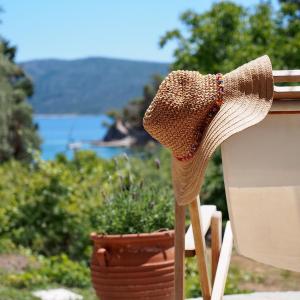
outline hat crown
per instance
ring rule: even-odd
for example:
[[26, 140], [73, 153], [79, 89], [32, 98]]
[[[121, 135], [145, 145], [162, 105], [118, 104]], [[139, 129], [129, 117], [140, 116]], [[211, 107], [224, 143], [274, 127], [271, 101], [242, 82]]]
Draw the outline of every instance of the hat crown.
[[[215, 75], [203, 75], [194, 71], [181, 71], [171, 72], [162, 83], [153, 101], [144, 116], [144, 127], [152, 136], [165, 146], [172, 150], [172, 178], [176, 202], [180, 205], [185, 205], [195, 200], [201, 191], [207, 164], [217, 147], [233, 135], [245, 129], [258, 123], [264, 119], [271, 107], [273, 96], [273, 80], [271, 60], [265, 55], [239, 67], [223, 76], [219, 74]], [[217, 105], [217, 113], [215, 111]]]
[[203, 75], [196, 71], [180, 71], [172, 71], [161, 84], [155, 97], [146, 112], [143, 121], [144, 128], [156, 139], [167, 148], [171, 149], [175, 157], [186, 157], [196, 150], [198, 144], [205, 129], [213, 116], [211, 111], [218, 112], [214, 108], [217, 97], [217, 90], [218, 86], [216, 76], [211, 74]]

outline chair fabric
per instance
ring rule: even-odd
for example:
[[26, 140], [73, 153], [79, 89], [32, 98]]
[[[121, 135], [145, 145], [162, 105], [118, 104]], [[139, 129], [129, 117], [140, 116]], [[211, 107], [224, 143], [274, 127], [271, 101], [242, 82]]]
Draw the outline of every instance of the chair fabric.
[[269, 114], [262, 122], [234, 135], [224, 142], [221, 147], [226, 195], [230, 219], [236, 248], [239, 254], [266, 264], [293, 271], [300, 271], [300, 114]]

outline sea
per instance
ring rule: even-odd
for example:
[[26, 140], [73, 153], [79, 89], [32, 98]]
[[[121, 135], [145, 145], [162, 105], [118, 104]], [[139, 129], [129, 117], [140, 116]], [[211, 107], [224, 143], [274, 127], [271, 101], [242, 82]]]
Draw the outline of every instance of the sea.
[[40, 135], [42, 139], [41, 152], [42, 159], [48, 160], [53, 159], [59, 153], [64, 153], [68, 158], [72, 158], [75, 151], [82, 149], [88, 149], [96, 152], [99, 157], [106, 158], [111, 158], [126, 151], [124, 148], [108, 147], [99, 147], [91, 145], [91, 141], [99, 140], [103, 138], [108, 129], [108, 125], [112, 124], [112, 119], [104, 115], [34, 115], [34, 121], [38, 126]]

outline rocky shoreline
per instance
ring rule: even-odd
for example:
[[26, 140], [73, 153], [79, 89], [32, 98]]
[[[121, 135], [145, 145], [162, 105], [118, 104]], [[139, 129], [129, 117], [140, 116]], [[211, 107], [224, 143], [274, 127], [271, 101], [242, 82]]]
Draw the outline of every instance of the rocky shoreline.
[[89, 142], [94, 146], [105, 147], [126, 147], [128, 148], [136, 146], [142, 146], [146, 145], [149, 141], [153, 140], [151, 136], [142, 128], [134, 128], [127, 124], [122, 121], [123, 120], [118, 119], [109, 129], [106, 134], [102, 140], [94, 141]]

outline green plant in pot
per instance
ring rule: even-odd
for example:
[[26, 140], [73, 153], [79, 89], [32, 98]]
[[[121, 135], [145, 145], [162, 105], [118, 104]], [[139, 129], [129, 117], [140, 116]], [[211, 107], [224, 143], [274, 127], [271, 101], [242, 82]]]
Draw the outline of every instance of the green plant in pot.
[[91, 237], [94, 247], [91, 263], [92, 281], [97, 294], [101, 300], [120, 299], [159, 299], [170, 300], [174, 298], [174, 231], [172, 230], [174, 222], [173, 201], [170, 172], [164, 167], [168, 165], [168, 155], [160, 152], [161, 158], [166, 163], [162, 167], [159, 159], [151, 159], [139, 160], [125, 156], [115, 159], [115, 165], [107, 174], [107, 183], [114, 187], [113, 191], [103, 195], [104, 199], [101, 211], [95, 212], [94, 221], [98, 226], [97, 233], [92, 233]]

